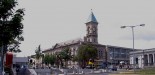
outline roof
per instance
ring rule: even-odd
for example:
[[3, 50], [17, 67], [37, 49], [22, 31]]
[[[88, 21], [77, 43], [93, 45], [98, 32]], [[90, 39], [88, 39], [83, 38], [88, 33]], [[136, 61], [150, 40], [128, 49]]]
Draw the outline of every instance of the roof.
[[155, 52], [155, 48], [150, 48], [152, 49], [147, 49], [139, 50], [131, 51], [130, 54], [139, 54], [150, 53], [154, 53]]
[[57, 43], [53, 46], [52, 47], [52, 48], [47, 49], [41, 52], [43, 52], [43, 53], [54, 49], [57, 48], [71, 45], [76, 44], [84, 41], [82, 40], [84, 39], [78, 38], [77, 39], [65, 41], [66, 42]]
[[91, 22], [95, 22], [98, 23], [92, 11], [91, 12], [91, 13], [88, 18], [86, 22], [87, 23]]
[[13, 60], [13, 62], [28, 62], [28, 58], [26, 57], [14, 57]]
[[[107, 45], [105, 46], [112, 47], [119, 48], [123, 48], [133, 50], [132, 48], [123, 47], [117, 46]], [[140, 50], [142, 49], [134, 49], [134, 50]]]

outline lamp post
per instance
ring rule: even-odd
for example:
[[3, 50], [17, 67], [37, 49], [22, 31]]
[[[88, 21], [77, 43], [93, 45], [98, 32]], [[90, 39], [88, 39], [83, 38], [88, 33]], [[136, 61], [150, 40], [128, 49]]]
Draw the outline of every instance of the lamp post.
[[[141, 26], [145, 26], [145, 24], [141, 24], [139, 25], [127, 26], [121, 26], [121, 28], [131, 27], [130, 28], [132, 29], [132, 33], [133, 43], [133, 52], [134, 50], [134, 27]], [[135, 59], [134, 61], [135, 57], [134, 59], [135, 55], [133, 53], [133, 59], [134, 71], [135, 73]]]

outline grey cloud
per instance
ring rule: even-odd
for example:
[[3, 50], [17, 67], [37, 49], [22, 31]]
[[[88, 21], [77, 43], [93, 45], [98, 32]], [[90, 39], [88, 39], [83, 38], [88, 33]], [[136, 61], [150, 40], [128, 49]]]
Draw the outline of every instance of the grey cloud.
[[147, 32], [149, 33], [145, 33], [137, 34], [139, 35], [135, 36], [135, 39], [139, 40], [140, 39], [149, 41], [154, 40], [155, 40], [155, 33], [151, 32]]

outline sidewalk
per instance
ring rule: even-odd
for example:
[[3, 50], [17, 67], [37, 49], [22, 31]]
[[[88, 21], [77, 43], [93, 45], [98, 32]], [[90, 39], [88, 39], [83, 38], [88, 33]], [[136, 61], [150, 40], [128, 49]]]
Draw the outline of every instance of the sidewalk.
[[[138, 74], [134, 74], [133, 70], [128, 70], [120, 69], [122, 70], [114, 71], [108, 71], [108, 72], [101, 70], [97, 70], [89, 72], [79, 73], [74, 74], [76, 73], [68, 73], [66, 74], [62, 73], [57, 75], [140, 75]], [[52, 75], [54, 75], [53, 73]]]
[[[77, 74], [71, 73], [67, 73], [66, 75], [107, 75], [111, 72], [104, 72], [100, 70], [96, 70], [98, 71], [88, 72], [84, 73], [86, 72], [83, 73], [75, 73]], [[66, 74], [57, 74], [60, 75], [64, 75]], [[52, 75], [54, 75], [53, 73]]]

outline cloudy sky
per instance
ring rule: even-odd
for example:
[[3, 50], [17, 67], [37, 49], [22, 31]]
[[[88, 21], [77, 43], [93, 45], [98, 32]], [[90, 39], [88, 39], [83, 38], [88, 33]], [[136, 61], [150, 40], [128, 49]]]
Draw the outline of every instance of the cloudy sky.
[[94, 14], [96, 18], [99, 23], [98, 28], [98, 39], [100, 44], [117, 46], [126, 47], [132, 48], [132, 37], [131, 28], [129, 28], [121, 29], [120, 26], [124, 25], [128, 26], [130, 25], [134, 25], [145, 24], [145, 27], [136, 27], [134, 28], [135, 32], [135, 48], [142, 49], [155, 48], [155, 5], [155, 1], [153, 0], [18, 0], [19, 3], [18, 8], [25, 8], [25, 14], [23, 23], [24, 25], [24, 31], [23, 35], [26, 41], [22, 42], [20, 49], [23, 51], [17, 55], [20, 56], [26, 56], [34, 54], [37, 46], [40, 45], [42, 50], [50, 48], [56, 43], [60, 43], [61, 42], [78, 38], [84, 38], [82, 37], [86, 35], [86, 28], [85, 23], [92, 9]]

